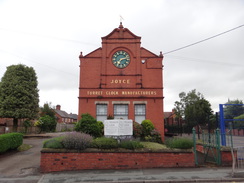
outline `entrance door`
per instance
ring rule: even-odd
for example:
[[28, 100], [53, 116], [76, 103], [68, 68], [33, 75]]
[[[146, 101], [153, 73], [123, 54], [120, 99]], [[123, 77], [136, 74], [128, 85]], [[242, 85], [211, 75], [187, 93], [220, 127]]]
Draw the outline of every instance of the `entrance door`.
[[126, 104], [114, 104], [114, 119], [128, 119], [128, 105]]

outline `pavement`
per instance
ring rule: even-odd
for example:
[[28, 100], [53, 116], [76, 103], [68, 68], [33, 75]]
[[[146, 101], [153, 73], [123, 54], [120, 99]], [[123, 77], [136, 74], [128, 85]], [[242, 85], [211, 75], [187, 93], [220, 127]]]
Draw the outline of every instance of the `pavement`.
[[32, 148], [23, 152], [18, 152], [14, 151], [6, 154], [0, 155], [0, 183], [71, 183], [75, 182], [94, 183], [99, 183], [103, 182], [108, 183], [147, 183], [151, 182], [154, 183], [199, 182], [232, 182], [230, 183], [239, 182], [244, 182], [244, 172], [236, 172], [234, 177], [232, 177], [232, 167], [214, 167], [210, 166], [208, 167], [186, 168], [166, 168], [144, 169], [120, 170], [92, 170], [70, 171], [51, 173], [43, 174], [39, 172], [40, 162], [40, 152], [44, 140], [53, 136], [57, 136], [61, 134], [54, 133], [56, 134], [43, 134], [39, 136], [30, 136], [24, 139], [24, 144], [28, 144], [32, 145]]

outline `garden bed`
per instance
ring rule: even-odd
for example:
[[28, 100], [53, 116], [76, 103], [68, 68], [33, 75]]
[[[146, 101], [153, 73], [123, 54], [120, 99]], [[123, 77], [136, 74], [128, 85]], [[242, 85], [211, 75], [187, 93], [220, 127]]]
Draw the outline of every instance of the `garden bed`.
[[86, 149], [80, 152], [76, 150], [52, 149], [46, 149], [44, 148], [41, 152], [41, 170], [43, 173], [52, 172], [74, 170], [97, 169], [132, 169], [149, 168], [190, 167], [195, 167], [194, 156], [192, 150], [168, 149], [153, 150], [142, 148], [144, 149], [132, 150], [125, 149], [105, 150], [90, 148]]

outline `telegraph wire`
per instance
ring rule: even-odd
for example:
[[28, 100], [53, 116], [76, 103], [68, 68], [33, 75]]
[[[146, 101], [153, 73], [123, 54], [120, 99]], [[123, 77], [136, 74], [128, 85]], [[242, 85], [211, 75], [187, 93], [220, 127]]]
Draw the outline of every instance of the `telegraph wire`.
[[203, 59], [195, 58], [183, 57], [181, 56], [171, 55], [166, 56], [169, 58], [173, 58], [175, 59], [187, 61], [196, 62], [211, 64], [226, 65], [242, 67], [244, 67], [244, 64], [233, 63], [223, 62], [212, 60]]
[[62, 38], [48, 35], [44, 35], [32, 33], [22, 31], [18, 31], [9, 29], [3, 28], [0, 27], [0, 30], [8, 31], [20, 34], [22, 34], [38, 37], [43, 37], [49, 39], [57, 40], [62, 41], [70, 42], [78, 44], [83, 44], [88, 45], [97, 46], [97, 44], [90, 43], [88, 42], [84, 42], [70, 39]]
[[244, 26], [244, 24], [243, 24], [239, 26], [223, 32], [218, 34], [202, 40], [196, 42], [182, 47], [169, 51], [163, 54], [164, 55], [171, 53], [187, 48], [195, 45], [209, 40], [222, 35], [235, 30], [240, 28]]
[[38, 64], [44, 67], [46, 67], [53, 70], [64, 73], [65, 74], [72, 75], [74, 77], [78, 77], [76, 76], [78, 75], [74, 74], [60, 70], [56, 68], [52, 67], [51, 67], [48, 65], [37, 62], [32, 59], [26, 58], [22, 56], [20, 56], [16, 54], [5, 51], [0, 49], [0, 52], [2, 52], [16, 57], [20, 59], [20, 60], [24, 60], [29, 61], [32, 63]]

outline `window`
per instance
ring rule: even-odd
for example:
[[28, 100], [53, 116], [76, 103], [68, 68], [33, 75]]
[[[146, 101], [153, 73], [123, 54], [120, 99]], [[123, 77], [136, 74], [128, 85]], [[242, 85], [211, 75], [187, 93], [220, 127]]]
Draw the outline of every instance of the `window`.
[[96, 115], [97, 121], [102, 121], [103, 123], [105, 119], [106, 121], [107, 117], [107, 104], [97, 104], [96, 107]]
[[141, 124], [142, 121], [145, 120], [146, 114], [146, 105], [144, 104], [135, 104], [135, 121]]
[[122, 119], [120, 118], [124, 119], [128, 119], [128, 105], [126, 104], [114, 104], [114, 119]]

